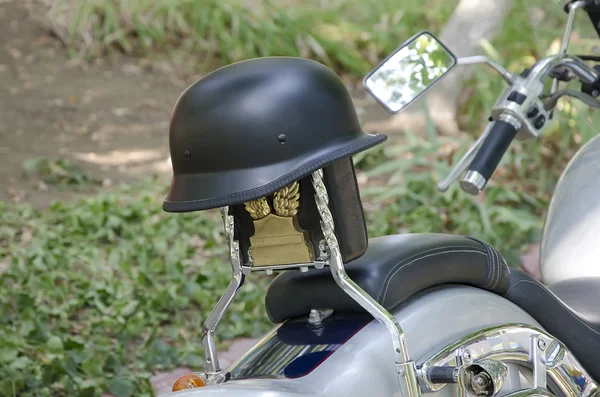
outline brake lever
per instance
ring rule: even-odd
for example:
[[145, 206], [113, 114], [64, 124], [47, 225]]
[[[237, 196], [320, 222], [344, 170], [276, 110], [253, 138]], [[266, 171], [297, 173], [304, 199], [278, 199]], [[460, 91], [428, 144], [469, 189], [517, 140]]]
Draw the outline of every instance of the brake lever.
[[444, 180], [440, 181], [437, 185], [437, 189], [441, 192], [446, 192], [452, 183], [458, 179], [467, 169], [475, 157], [479, 149], [489, 134], [492, 128], [493, 123], [489, 123], [486, 127], [482, 135], [477, 139], [473, 145], [463, 156], [455, 166], [450, 173]]
[[593, 96], [586, 93], [573, 90], [561, 90], [547, 97], [544, 103], [545, 108], [548, 110], [553, 109], [556, 105], [559, 98], [563, 96], [567, 96], [572, 97], [578, 99], [587, 105], [593, 108], [600, 108], [600, 102]]

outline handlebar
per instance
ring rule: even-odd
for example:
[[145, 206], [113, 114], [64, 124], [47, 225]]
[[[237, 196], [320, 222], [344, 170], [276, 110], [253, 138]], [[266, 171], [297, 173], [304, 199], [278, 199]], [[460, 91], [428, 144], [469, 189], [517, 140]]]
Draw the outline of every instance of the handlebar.
[[[481, 193], [513, 139], [518, 135], [521, 140], [541, 135], [547, 125], [546, 121], [551, 119], [551, 113], [559, 98], [566, 95], [574, 97], [595, 108], [600, 108], [600, 102], [595, 98], [600, 90], [600, 70], [589, 67], [580, 58], [563, 54], [558, 54], [540, 60], [526, 73], [516, 76], [509, 73], [503, 74], [503, 69], [484, 57], [470, 57], [463, 60], [459, 59], [459, 64], [468, 64], [484, 62], [489, 64], [511, 83], [496, 103], [491, 115], [497, 122], [488, 124], [485, 132], [461, 159], [446, 178], [438, 183], [438, 190], [445, 191], [462, 173], [467, 171], [459, 184], [464, 191], [472, 195]], [[591, 94], [579, 93], [572, 90], [562, 90], [549, 95], [543, 95], [544, 80], [556, 73], [567, 71], [568, 79], [578, 78], [581, 83], [591, 87]]]
[[499, 119], [495, 121], [488, 136], [482, 144], [480, 149], [469, 167], [465, 176], [460, 183], [461, 188], [466, 192], [472, 195], [479, 195], [496, 169], [501, 159], [515, 137], [521, 126], [520, 120], [510, 115], [501, 115]]
[[[591, 60], [600, 63], [600, 57], [594, 56], [581, 57], [569, 55], [567, 51], [576, 11], [581, 8], [594, 13], [600, 22], [600, 0], [570, 0], [567, 9], [569, 15], [559, 53], [541, 59], [518, 75], [509, 71], [496, 62], [484, 56], [470, 56], [456, 59], [456, 65], [487, 64], [502, 76], [509, 86], [497, 100], [491, 112], [491, 117], [494, 121], [488, 125], [484, 133], [463, 156], [446, 178], [440, 181], [437, 186], [439, 191], [444, 191], [466, 171], [459, 186], [466, 192], [475, 196], [481, 192], [496, 169], [501, 159], [515, 137], [522, 140], [539, 137], [547, 129], [559, 97], [566, 96], [577, 98], [591, 107], [600, 108], [600, 65], [592, 67], [585, 62]], [[576, 79], [582, 84], [580, 92], [570, 89], [558, 90], [558, 80], [567, 82]], [[549, 94], [545, 83], [549, 77], [554, 80]], [[600, 23], [596, 28], [600, 35]], [[423, 91], [432, 85], [426, 85]]]

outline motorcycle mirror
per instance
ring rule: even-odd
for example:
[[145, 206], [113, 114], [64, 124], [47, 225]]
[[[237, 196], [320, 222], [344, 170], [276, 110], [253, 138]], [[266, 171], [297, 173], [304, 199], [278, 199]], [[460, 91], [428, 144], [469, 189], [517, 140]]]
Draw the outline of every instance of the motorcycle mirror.
[[372, 95], [391, 113], [396, 113], [414, 101], [458, 63], [457, 59], [432, 33], [425, 31], [414, 36], [397, 49], [364, 78], [363, 83], [368, 92]]

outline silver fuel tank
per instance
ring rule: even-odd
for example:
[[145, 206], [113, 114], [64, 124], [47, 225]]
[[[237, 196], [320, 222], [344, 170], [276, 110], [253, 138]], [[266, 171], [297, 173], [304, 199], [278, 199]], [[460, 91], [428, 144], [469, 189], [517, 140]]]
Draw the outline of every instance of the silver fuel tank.
[[541, 272], [544, 283], [549, 286], [564, 280], [578, 278], [600, 277], [600, 136], [596, 136], [581, 148], [568, 165], [560, 178], [550, 205], [545, 224], [541, 248]]

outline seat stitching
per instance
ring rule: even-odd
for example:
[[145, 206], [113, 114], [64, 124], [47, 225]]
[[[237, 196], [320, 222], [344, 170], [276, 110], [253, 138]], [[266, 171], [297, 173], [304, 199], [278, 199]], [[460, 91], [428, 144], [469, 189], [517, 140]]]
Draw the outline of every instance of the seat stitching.
[[504, 270], [509, 272], [508, 267], [508, 265], [505, 258], [500, 252], [500, 251], [495, 248], [494, 249], [498, 255], [499, 261], [499, 272], [498, 279], [496, 283], [496, 287], [500, 280], [501, 280], [500, 273]]
[[462, 250], [450, 249], [440, 252], [434, 253], [416, 258], [410, 262], [406, 263], [401, 266], [391, 275], [387, 281], [385, 291], [384, 289], [383, 297], [381, 301], [383, 303], [385, 300], [391, 279], [401, 270], [406, 267], [408, 267], [414, 263], [422, 259], [439, 255], [455, 252], [472, 252], [488, 256], [487, 254], [478, 250], [473, 249], [469, 250]]
[[[426, 251], [420, 252], [411, 256], [400, 261], [399, 265], [399, 269], [403, 267], [406, 263], [411, 262], [420, 258], [427, 254], [434, 252], [440, 252], [438, 253], [447, 252], [452, 252], [452, 250], [461, 250], [463, 249], [468, 250], [477, 249], [472, 247], [466, 246], [454, 246], [456, 247], [449, 248], [444, 251], [439, 251], [445, 249], [438, 247], [429, 249]], [[390, 276], [386, 276], [385, 280], [389, 285], [390, 280], [394, 275]], [[377, 296], [379, 300], [384, 292], [380, 292]], [[485, 252], [478, 251], [483, 254], [485, 254]]]
[[477, 239], [476, 241], [483, 245], [486, 250], [488, 254], [488, 265], [491, 265], [491, 274], [487, 282], [484, 286], [485, 289], [490, 288], [495, 279], [496, 275], [495, 265], [494, 254], [490, 249], [490, 246], [485, 241], [479, 240]]
[[505, 295], [506, 297], [510, 291], [517, 285], [521, 283], [527, 283], [532, 284], [540, 289], [548, 295], [556, 300], [559, 305], [566, 309], [569, 315], [593, 332], [600, 335], [600, 332], [581, 319], [572, 312], [570, 308], [562, 303], [557, 297], [544, 287], [536, 282], [528, 280], [519, 280], [508, 289]]
[[494, 269], [495, 267], [495, 272], [496, 276], [493, 282], [490, 286], [490, 289], [495, 289], [500, 279], [501, 269], [501, 263], [500, 256], [498, 252], [494, 247], [489, 244], [488, 245], [490, 249], [493, 253], [495, 260]]
[[477, 238], [471, 237], [470, 239], [477, 242], [484, 247], [488, 255], [488, 267], [491, 266], [491, 274], [487, 280], [486, 284], [482, 287], [485, 289], [492, 289], [496, 287], [496, 285], [500, 278], [500, 268], [496, 269], [495, 253], [492, 246], [486, 242]]
[[499, 251], [489, 244], [485, 243], [487, 244], [497, 260], [495, 265], [497, 273], [496, 272], [496, 277], [494, 283], [489, 287], [494, 290], [497, 286], [501, 278], [502, 271], [503, 265], [507, 266], [504, 260], [504, 259], [499, 252]]
[[489, 244], [486, 243], [491, 251], [494, 258], [494, 265], [493, 263], [495, 277], [491, 281], [489, 288], [491, 289], [495, 289], [500, 279], [500, 275], [501, 271], [499, 254], [496, 249]]
[[[411, 263], [421, 258], [426, 254], [433, 253], [445, 253], [452, 252], [458, 250], [472, 250], [476, 248], [465, 246], [454, 246], [456, 247], [449, 248], [443, 251], [438, 251], [443, 248], [438, 247], [427, 250], [413, 255], [408, 258], [404, 259], [399, 263], [399, 267], [396, 272], [406, 265], [409, 261]], [[386, 283], [389, 284], [390, 280], [396, 273], [386, 277]], [[378, 294], [378, 300], [382, 295], [386, 293], [382, 292]], [[483, 254], [486, 252], [477, 251]]]
[[493, 289], [497, 286], [496, 285], [500, 278], [500, 260], [498, 256], [498, 252], [490, 245], [488, 243], [488, 246], [491, 252], [494, 259], [494, 265], [493, 263], [494, 271], [494, 275], [495, 277], [491, 280], [489, 289]]
[[482, 241], [481, 242], [485, 247], [489, 255], [489, 263], [491, 267], [491, 276], [485, 286], [485, 288], [491, 288], [492, 285], [495, 280], [496, 275], [495, 256], [489, 245], [486, 242]]

